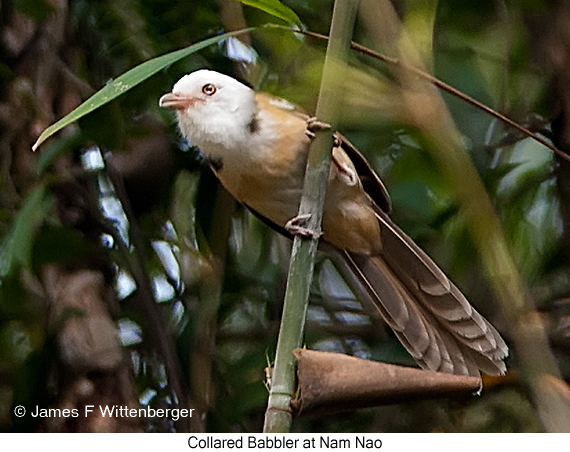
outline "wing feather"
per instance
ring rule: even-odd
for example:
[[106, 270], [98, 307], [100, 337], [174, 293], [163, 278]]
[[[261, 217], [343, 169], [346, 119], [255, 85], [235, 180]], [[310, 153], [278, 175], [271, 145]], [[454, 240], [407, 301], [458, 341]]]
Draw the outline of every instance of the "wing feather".
[[473, 307], [462, 293], [426, 253], [387, 216], [390, 206], [386, 189], [364, 158], [342, 135], [338, 134], [343, 149], [351, 159], [360, 177], [367, 181], [362, 183], [374, 206], [380, 228], [381, 250], [377, 255], [369, 256], [346, 252], [344, 254], [369, 299], [421, 367], [433, 370], [470, 375], [478, 375], [480, 370], [493, 375], [505, 373], [506, 367], [503, 360], [508, 354], [508, 348], [497, 330], [480, 314]]

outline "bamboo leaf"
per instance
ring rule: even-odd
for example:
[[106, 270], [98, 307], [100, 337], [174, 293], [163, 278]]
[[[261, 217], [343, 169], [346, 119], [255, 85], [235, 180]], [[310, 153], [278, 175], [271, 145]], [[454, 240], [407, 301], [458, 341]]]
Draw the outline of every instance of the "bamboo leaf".
[[38, 227], [45, 217], [51, 206], [53, 199], [46, 192], [45, 186], [41, 185], [32, 191], [27, 198], [15, 219], [11, 231], [5, 239], [2, 249], [2, 266], [0, 270], [0, 276], [4, 277], [19, 266], [27, 269], [31, 268], [33, 246]]
[[48, 138], [63, 128], [120, 96], [158, 72], [179, 60], [230, 37], [255, 30], [251, 28], [223, 34], [204, 40], [185, 48], [165, 54], [147, 61], [131, 69], [117, 78], [93, 95], [67, 115], [43, 131], [32, 148], [34, 151]]
[[281, 19], [287, 22], [300, 26], [301, 22], [299, 18], [294, 11], [284, 4], [277, 0], [240, 0], [243, 4], [254, 7], [263, 11], [273, 16]]

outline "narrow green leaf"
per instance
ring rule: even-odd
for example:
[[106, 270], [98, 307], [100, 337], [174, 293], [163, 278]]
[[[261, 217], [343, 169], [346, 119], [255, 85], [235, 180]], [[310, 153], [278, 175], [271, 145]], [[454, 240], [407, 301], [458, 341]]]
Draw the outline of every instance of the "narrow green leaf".
[[438, 0], [422, 0], [424, 1], [412, 2], [407, 6], [407, 10], [405, 14], [404, 21], [407, 35], [411, 38], [416, 50], [419, 51], [424, 63], [431, 67], [433, 56], [433, 45], [435, 22], [437, 14], [438, 4]]
[[33, 190], [28, 196], [14, 221], [11, 231], [6, 238], [2, 250], [2, 266], [0, 272], [0, 276], [4, 277], [8, 274], [18, 265], [30, 270], [32, 259], [32, 250], [37, 229], [37, 227], [44, 218], [52, 204], [52, 199], [46, 192], [45, 186], [42, 185]]
[[301, 22], [299, 18], [294, 11], [287, 6], [282, 3], [278, 0], [239, 0], [243, 4], [254, 7], [283, 20], [287, 22], [300, 26]]
[[115, 99], [161, 70], [181, 59], [229, 37], [253, 31], [256, 28], [249, 28], [219, 35], [199, 42], [190, 46], [155, 58], [147, 61], [133, 68], [120, 76], [93, 95], [67, 115], [43, 131], [32, 148], [34, 151], [49, 137], [58, 131], [105, 104]]

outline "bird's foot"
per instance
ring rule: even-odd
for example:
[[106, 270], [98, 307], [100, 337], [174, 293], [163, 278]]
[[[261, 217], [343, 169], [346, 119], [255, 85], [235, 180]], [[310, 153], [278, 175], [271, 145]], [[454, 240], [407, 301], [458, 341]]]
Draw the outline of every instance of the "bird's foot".
[[327, 130], [331, 128], [330, 124], [321, 121], [316, 117], [314, 116], [307, 119], [306, 124], [306, 128], [305, 133], [310, 139], [314, 139], [317, 131], [323, 130]]
[[305, 225], [307, 221], [311, 216], [310, 214], [304, 214], [295, 217], [288, 221], [285, 226], [285, 230], [286, 230], [293, 235], [300, 236], [304, 238], [313, 239], [319, 238], [323, 234], [320, 232], [318, 232], [306, 227]]

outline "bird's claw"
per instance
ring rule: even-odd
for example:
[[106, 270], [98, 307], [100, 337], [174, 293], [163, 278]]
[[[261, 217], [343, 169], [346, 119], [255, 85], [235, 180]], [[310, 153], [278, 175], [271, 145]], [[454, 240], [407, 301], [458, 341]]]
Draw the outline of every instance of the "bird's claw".
[[317, 117], [313, 116], [306, 120], [306, 128], [305, 133], [310, 139], [314, 139], [317, 131], [330, 129], [331, 125], [327, 123], [320, 121]]
[[271, 390], [272, 382], [273, 371], [273, 367], [269, 366], [264, 369], [265, 371], [265, 385], [267, 390], [269, 391]]
[[288, 221], [285, 226], [285, 230], [286, 230], [293, 235], [300, 236], [304, 238], [313, 239], [319, 238], [323, 234], [320, 232], [318, 232], [304, 226], [305, 222], [312, 216], [309, 214], [304, 214], [295, 217]]

